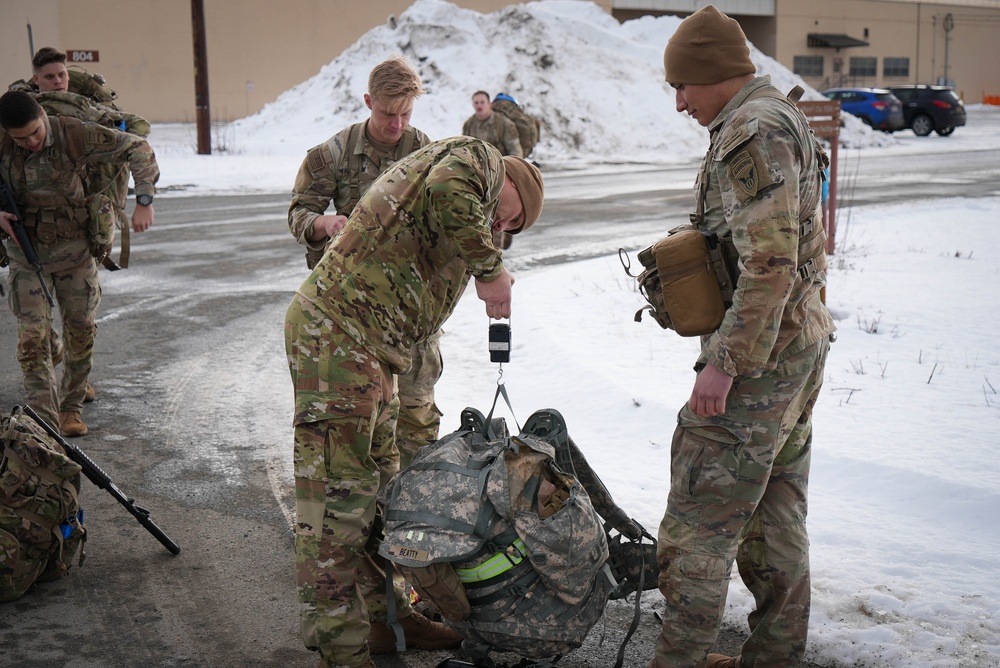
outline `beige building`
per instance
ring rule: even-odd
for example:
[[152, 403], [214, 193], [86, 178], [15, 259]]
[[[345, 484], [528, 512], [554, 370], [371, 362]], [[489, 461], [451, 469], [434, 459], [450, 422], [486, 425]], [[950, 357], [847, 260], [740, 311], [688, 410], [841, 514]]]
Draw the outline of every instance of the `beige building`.
[[[1000, 0], [940, 0], [931, 3], [918, 0], [711, 0], [716, 7], [737, 19], [754, 46], [796, 73], [817, 90], [838, 86], [871, 87], [910, 83], [953, 85], [966, 103], [994, 102], [1000, 105], [1000, 71], [995, 64], [1000, 62]], [[685, 16], [708, 3], [700, 0], [612, 0], [612, 14], [621, 21], [647, 14]]]
[[[32, 49], [51, 46], [64, 50], [86, 70], [102, 73], [119, 95], [120, 106], [156, 122], [195, 121], [195, 87], [192, 6], [204, 6], [211, 119], [224, 122], [252, 114], [290, 87], [308, 79], [370, 29], [400, 14], [412, 3], [408, 0], [365, 2], [345, 0], [129, 0], [0, 0], [0, 83], [30, 77]], [[718, 7], [738, 19], [756, 46], [821, 89], [833, 85], [875, 86], [896, 83], [951, 81], [969, 104], [1000, 93], [1000, 0], [941, 0], [931, 3], [908, 0], [713, 0]], [[596, 3], [621, 21], [645, 14], [686, 15], [707, 3], [702, 0], [600, 0]], [[512, 4], [514, 0], [458, 0], [458, 6], [488, 13]]]

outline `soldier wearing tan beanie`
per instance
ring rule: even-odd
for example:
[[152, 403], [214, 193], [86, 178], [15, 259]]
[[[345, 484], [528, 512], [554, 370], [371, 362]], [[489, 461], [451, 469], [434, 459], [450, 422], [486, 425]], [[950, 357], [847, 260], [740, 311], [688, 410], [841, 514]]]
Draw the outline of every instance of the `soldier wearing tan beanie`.
[[518, 193], [523, 207], [524, 221], [520, 227], [506, 231], [510, 234], [516, 234], [530, 227], [538, 218], [542, 209], [544, 188], [543, 179], [539, 169], [534, 165], [522, 158], [511, 156], [505, 156], [503, 160], [507, 177], [512, 181]]
[[664, 53], [665, 80], [671, 84], [685, 84], [708, 85], [743, 75], [754, 74], [756, 69], [751, 59], [745, 35], [738, 22], [722, 13], [713, 5], [708, 5], [694, 13], [683, 21], [669, 40]]
[[[701, 232], [718, 237], [733, 293], [720, 328], [702, 338], [691, 395], [678, 414], [670, 455], [671, 487], [658, 535], [659, 588], [664, 597], [663, 624], [650, 668], [769, 668], [798, 666], [805, 652], [808, 633], [810, 596], [808, 537], [805, 523], [812, 436], [811, 415], [818, 396], [834, 323], [819, 294], [825, 282], [825, 237], [819, 209], [824, 155], [801, 112], [765, 76], [757, 78], [745, 36], [738, 23], [709, 5], [682, 21], [664, 51], [665, 78], [675, 91], [677, 111], [691, 116], [710, 132], [710, 145], [698, 177], [692, 222]], [[756, 608], [749, 616], [749, 636], [736, 657], [709, 653], [718, 637], [734, 562], [746, 587], [753, 593]]]

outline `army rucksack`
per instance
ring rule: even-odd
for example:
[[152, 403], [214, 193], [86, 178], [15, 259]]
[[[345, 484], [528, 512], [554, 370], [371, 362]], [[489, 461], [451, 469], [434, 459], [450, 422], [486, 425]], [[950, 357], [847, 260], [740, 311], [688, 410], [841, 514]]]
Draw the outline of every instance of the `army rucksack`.
[[517, 128], [524, 157], [528, 157], [540, 139], [540, 121], [529, 114], [511, 97], [502, 93], [497, 95], [492, 104], [492, 109], [508, 117], [514, 123]]
[[67, 574], [75, 555], [79, 552], [79, 565], [84, 561], [83, 543], [86, 537], [79, 495], [81, 466], [69, 458], [61, 446], [34, 420], [18, 408], [10, 416], [0, 418], [0, 544], [0, 603], [20, 598], [34, 583], [59, 579]]
[[590, 630], [603, 615], [607, 601], [656, 586], [655, 540], [617, 506], [569, 437], [562, 416], [552, 409], [534, 413], [517, 436], [508, 435], [504, 420], [491, 420], [469, 407], [463, 411], [461, 429], [420, 450], [410, 465], [393, 479], [383, 492], [385, 536], [378, 553], [394, 563], [424, 602], [441, 614], [442, 620], [466, 638], [461, 653], [478, 663], [458, 665], [496, 665], [485, 655], [492, 650], [511, 652], [536, 661], [525, 665], [548, 666], [583, 643]]
[[117, 92], [107, 86], [106, 80], [103, 75], [89, 72], [82, 68], [70, 67], [68, 71], [69, 77], [68, 91], [86, 96], [96, 102], [117, 109], [113, 102], [117, 97]]

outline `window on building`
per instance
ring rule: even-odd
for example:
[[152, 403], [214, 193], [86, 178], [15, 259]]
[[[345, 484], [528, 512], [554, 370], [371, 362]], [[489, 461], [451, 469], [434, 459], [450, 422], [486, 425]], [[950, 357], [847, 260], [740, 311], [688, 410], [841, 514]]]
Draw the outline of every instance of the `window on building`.
[[794, 73], [802, 77], [823, 77], [824, 61], [823, 56], [794, 56], [793, 63], [793, 69]]
[[883, 60], [883, 77], [909, 77], [909, 57], [885, 57]]
[[877, 57], [850, 57], [850, 76], [855, 77], [873, 77], [877, 76]]

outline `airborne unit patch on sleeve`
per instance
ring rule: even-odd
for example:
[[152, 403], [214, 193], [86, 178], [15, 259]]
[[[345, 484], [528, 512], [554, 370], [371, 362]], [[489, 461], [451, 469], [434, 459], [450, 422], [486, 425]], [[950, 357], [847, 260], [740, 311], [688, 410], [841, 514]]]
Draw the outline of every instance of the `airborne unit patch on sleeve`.
[[759, 171], [752, 156], [748, 150], [744, 150], [739, 153], [728, 163], [727, 168], [729, 175], [735, 189], [739, 191], [741, 201], [755, 197], [758, 191], [759, 182], [758, 177]]
[[759, 142], [751, 142], [729, 159], [726, 164], [727, 175], [732, 184], [733, 191], [740, 204], [745, 204], [756, 197], [768, 188], [781, 180], [780, 173], [772, 173], [772, 166], [773, 162], [766, 150]]

